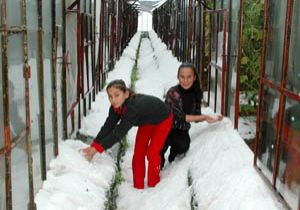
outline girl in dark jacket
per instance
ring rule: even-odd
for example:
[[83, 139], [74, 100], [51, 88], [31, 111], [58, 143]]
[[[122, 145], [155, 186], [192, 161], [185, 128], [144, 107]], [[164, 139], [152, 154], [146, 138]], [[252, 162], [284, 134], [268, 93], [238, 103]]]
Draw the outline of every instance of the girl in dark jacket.
[[192, 64], [184, 63], [180, 65], [178, 70], [177, 77], [179, 81], [179, 84], [169, 89], [166, 96], [165, 103], [170, 107], [172, 112], [174, 116], [172, 128], [168, 136], [164, 146], [161, 152], [161, 169], [164, 165], [165, 161], [164, 155], [170, 145], [170, 154], [168, 158], [169, 162], [171, 162], [175, 159], [176, 155], [184, 153], [189, 149], [190, 143], [190, 137], [188, 132], [190, 128], [190, 123], [193, 122], [207, 121], [208, 123], [212, 123], [222, 119], [222, 116], [218, 116], [214, 117], [207, 115], [201, 114], [201, 107], [202, 93], [200, 87], [198, 76], [195, 68]]
[[166, 138], [172, 126], [172, 122], [173, 116], [168, 106], [158, 98], [151, 96], [139, 94], [136, 94], [131, 90], [127, 88], [123, 80], [114, 80], [108, 84], [107, 88], [106, 88], [111, 105], [107, 119], [90, 147], [81, 150], [89, 161], [91, 160], [97, 151], [101, 153], [123, 138], [132, 126], [139, 126], [137, 133], [132, 164], [134, 187], [140, 189], [144, 189], [145, 165], [145, 158], [147, 155], [148, 163], [148, 187], [154, 187], [160, 180], [160, 169], [161, 159], [160, 152], [164, 144]]

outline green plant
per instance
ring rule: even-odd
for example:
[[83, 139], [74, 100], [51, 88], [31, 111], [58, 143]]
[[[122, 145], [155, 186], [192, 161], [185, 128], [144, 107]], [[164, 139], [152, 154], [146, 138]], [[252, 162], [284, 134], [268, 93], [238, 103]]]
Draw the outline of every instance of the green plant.
[[254, 0], [252, 1], [244, 1], [244, 11], [243, 34], [243, 45], [241, 65], [241, 74], [240, 78], [241, 90], [253, 92], [253, 91], [257, 92], [259, 85], [259, 73], [261, 60], [261, 56], [263, 36], [263, 25], [264, 17], [263, 19], [264, 6], [264, 2], [261, 0]]

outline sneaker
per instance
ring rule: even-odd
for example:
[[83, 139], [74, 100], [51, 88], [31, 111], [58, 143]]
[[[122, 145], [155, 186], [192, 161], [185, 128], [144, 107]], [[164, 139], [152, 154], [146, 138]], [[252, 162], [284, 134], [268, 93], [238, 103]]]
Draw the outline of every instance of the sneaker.
[[171, 162], [173, 162], [175, 160], [176, 154], [172, 153], [171, 152], [168, 158], [168, 161]]
[[164, 166], [165, 162], [165, 160], [164, 156], [161, 156], [161, 163], [160, 170], [162, 170]]

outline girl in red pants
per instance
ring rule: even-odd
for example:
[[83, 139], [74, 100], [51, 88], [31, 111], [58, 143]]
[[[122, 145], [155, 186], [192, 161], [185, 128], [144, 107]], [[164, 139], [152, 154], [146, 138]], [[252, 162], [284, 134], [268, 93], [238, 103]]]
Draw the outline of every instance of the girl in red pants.
[[107, 88], [106, 88], [111, 105], [107, 119], [90, 147], [81, 150], [89, 161], [91, 160], [97, 151], [101, 153], [123, 138], [132, 126], [139, 126], [137, 133], [132, 164], [134, 187], [140, 189], [144, 189], [145, 165], [145, 158], [147, 155], [148, 163], [148, 187], [154, 187], [160, 180], [160, 163], [161, 161], [160, 152], [164, 144], [166, 138], [171, 128], [173, 116], [168, 107], [164, 102], [157, 98], [152, 96], [140, 94], [136, 94], [131, 90], [127, 88], [123, 80], [114, 80], [108, 84]]

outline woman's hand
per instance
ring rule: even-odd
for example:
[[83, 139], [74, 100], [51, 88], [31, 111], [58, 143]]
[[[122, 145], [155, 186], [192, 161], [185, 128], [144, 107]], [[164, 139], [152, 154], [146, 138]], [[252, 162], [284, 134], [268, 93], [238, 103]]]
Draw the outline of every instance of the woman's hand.
[[212, 116], [207, 115], [206, 117], [206, 121], [209, 123], [213, 123], [219, 121], [220, 121], [224, 118], [223, 117], [222, 115], [218, 115]]
[[82, 152], [85, 157], [88, 161], [91, 161], [93, 157], [97, 152], [97, 150], [93, 147], [86, 147], [88, 148], [81, 149], [78, 151]]

